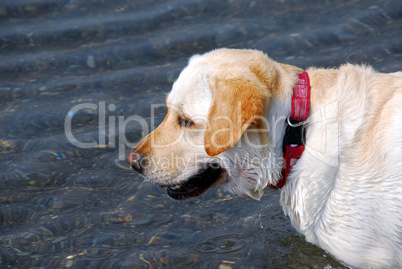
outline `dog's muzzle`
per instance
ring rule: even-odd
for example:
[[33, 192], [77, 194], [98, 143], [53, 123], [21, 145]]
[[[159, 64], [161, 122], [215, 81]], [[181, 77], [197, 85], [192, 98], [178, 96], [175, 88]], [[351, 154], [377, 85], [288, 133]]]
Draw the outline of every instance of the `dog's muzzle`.
[[[168, 185], [158, 184], [159, 186], [167, 188], [167, 194], [172, 198], [178, 200], [182, 200], [191, 198], [196, 197], [202, 194], [207, 190], [215, 183], [226, 174], [226, 170], [219, 165], [221, 164], [214, 162], [203, 164], [199, 167], [197, 173], [192, 176], [186, 180], [176, 185]], [[147, 159], [140, 153], [131, 152], [127, 157], [127, 161], [132, 167], [136, 171], [141, 174], [143, 174], [145, 165], [146, 166]]]

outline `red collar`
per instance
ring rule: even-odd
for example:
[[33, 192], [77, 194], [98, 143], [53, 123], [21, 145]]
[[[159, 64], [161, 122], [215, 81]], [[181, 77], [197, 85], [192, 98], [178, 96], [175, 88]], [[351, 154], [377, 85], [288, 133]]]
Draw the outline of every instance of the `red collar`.
[[282, 175], [277, 184], [276, 185], [268, 184], [267, 186], [274, 189], [280, 189], [285, 185], [287, 177], [292, 167], [301, 156], [304, 150], [304, 144], [305, 130], [304, 125], [308, 123], [308, 113], [310, 97], [310, 81], [307, 72], [303, 72], [298, 76], [299, 80], [293, 90], [291, 114], [287, 119], [287, 126], [283, 144], [283, 164]]

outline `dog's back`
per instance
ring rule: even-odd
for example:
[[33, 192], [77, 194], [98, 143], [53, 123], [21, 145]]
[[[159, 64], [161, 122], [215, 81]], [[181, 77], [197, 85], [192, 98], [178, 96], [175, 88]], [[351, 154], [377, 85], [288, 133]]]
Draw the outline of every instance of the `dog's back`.
[[402, 87], [402, 72], [390, 74], [379, 74], [368, 67], [360, 66], [346, 65], [337, 70], [308, 69], [312, 82], [312, 86], [321, 89], [311, 89], [316, 95], [311, 98], [316, 98], [312, 104], [312, 122], [307, 130], [307, 140], [306, 151], [295, 167], [292, 177], [299, 180], [290, 181], [283, 191], [281, 200], [286, 213], [290, 216], [294, 225], [299, 228], [309, 241], [316, 243], [349, 264], [359, 264], [365, 268], [376, 263], [388, 268], [397, 268], [402, 265]]

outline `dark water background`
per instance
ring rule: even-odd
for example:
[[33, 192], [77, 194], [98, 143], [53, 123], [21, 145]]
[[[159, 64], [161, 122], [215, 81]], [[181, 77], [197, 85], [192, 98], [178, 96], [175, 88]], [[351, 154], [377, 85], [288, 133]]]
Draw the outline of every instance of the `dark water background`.
[[[134, 115], [140, 116], [149, 124], [154, 111], [156, 124], [164, 118], [165, 107], [150, 105], [164, 103], [165, 95], [190, 56], [219, 47], [254, 48], [266, 51], [274, 60], [303, 67], [313, 66], [332, 67], [346, 62], [371, 64], [379, 71], [388, 72], [400, 70], [402, 55], [402, 1], [341, 1], [283, 0], [279, 1], [195, 0], [142, 1], [128, 0], [101, 1], [89, 0], [0, 0], [0, 268], [271, 268], [343, 268], [328, 253], [308, 243], [294, 231], [280, 208], [278, 191], [268, 190], [260, 202], [241, 196], [231, 196], [223, 190], [211, 189], [203, 196], [192, 200], [179, 202], [169, 199], [164, 190], [143, 181], [118, 158], [130, 152], [128, 147], [118, 147], [125, 138], [135, 144], [145, 133], [135, 121], [125, 124], [122, 120]], [[72, 120], [73, 137], [82, 142], [100, 142], [106, 137], [105, 145], [80, 148], [68, 141], [65, 132], [65, 120]], [[92, 106], [73, 112], [73, 108], [79, 104]], [[102, 121], [103, 110], [107, 113]]]

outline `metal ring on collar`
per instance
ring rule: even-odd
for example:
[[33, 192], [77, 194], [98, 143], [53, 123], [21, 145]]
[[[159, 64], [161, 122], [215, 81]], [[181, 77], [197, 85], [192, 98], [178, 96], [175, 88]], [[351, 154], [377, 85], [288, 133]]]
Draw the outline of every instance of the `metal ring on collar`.
[[309, 117], [307, 117], [307, 119], [305, 121], [294, 123], [291, 122], [290, 116], [287, 117], [287, 121], [289, 125], [289, 126], [293, 127], [293, 128], [301, 126], [306, 124], [309, 123]]

